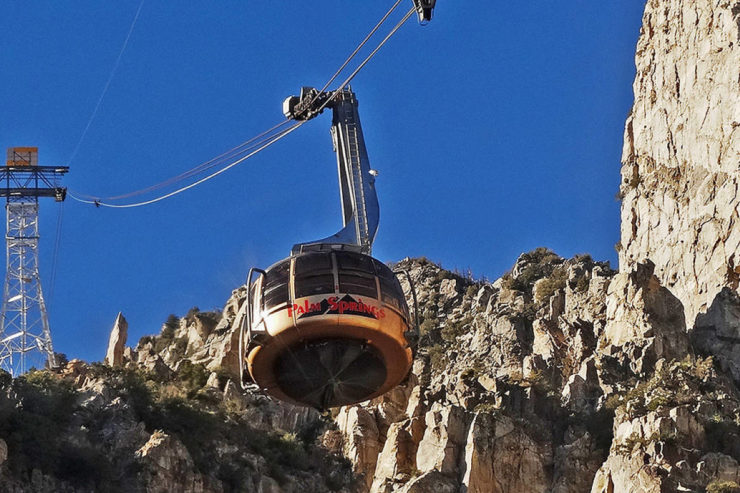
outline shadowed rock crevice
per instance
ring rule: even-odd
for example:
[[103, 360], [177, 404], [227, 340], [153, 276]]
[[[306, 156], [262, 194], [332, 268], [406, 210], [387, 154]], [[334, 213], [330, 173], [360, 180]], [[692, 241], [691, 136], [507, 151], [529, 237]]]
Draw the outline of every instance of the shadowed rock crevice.
[[[403, 384], [377, 399], [324, 414], [274, 401], [255, 389], [238, 386], [238, 315], [244, 308], [245, 287], [236, 288], [223, 310], [170, 317], [156, 335], [142, 338], [134, 348], [123, 347], [121, 327], [111, 338], [110, 367], [71, 360], [60, 373], [38, 372], [13, 380], [0, 373], [0, 490], [17, 492], [162, 491], [204, 492], [503, 493], [727, 492], [740, 490], [740, 310], [738, 257], [740, 250], [740, 90], [740, 0], [650, 0], [646, 5], [636, 51], [635, 100], [625, 125], [619, 198], [622, 202], [619, 272], [585, 254], [566, 259], [543, 247], [520, 255], [509, 272], [494, 282], [447, 270], [426, 259], [405, 259], [397, 266], [408, 271], [417, 289], [421, 324], [419, 346], [411, 375]], [[400, 281], [410, 302], [410, 283]]]
[[718, 293], [706, 313], [702, 313], [697, 316], [691, 336], [692, 343], [701, 354], [714, 357], [722, 369], [733, 377], [736, 382], [740, 382], [740, 297], [736, 291], [727, 287]]

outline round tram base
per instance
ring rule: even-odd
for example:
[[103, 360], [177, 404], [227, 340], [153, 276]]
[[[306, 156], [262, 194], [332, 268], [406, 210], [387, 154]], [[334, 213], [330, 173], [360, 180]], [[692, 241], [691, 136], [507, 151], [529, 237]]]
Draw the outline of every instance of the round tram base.
[[403, 381], [410, 369], [412, 362], [412, 352], [404, 337], [405, 323], [396, 313], [389, 313], [381, 321], [355, 316], [329, 315], [298, 326], [289, 325], [273, 335], [268, 342], [253, 348], [247, 355], [247, 367], [253, 380], [269, 394], [281, 400], [321, 409], [348, 405], [368, 400], [383, 394]]

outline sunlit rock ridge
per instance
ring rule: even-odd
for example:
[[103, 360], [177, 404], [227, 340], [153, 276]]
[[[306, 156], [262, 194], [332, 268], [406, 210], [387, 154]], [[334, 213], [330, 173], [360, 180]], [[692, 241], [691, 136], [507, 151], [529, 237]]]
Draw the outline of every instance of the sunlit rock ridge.
[[[520, 255], [508, 273], [493, 282], [450, 270], [424, 258], [404, 259], [397, 264], [411, 274], [419, 299], [420, 340], [412, 372], [404, 383], [379, 399], [325, 413], [275, 402], [255, 389], [244, 391], [237, 384], [237, 316], [244, 303], [245, 287], [236, 288], [222, 310], [173, 316], [134, 346], [126, 347], [126, 320], [119, 314], [112, 331], [105, 365], [72, 360], [59, 372], [36, 372], [14, 380], [0, 374], [0, 492], [190, 492], [503, 493], [740, 492], [740, 196], [740, 0], [650, 0], [646, 6], [636, 53], [635, 101], [626, 122], [619, 194], [622, 212], [618, 270], [585, 254], [566, 259], [543, 247]], [[410, 299], [409, 283], [401, 282]]]

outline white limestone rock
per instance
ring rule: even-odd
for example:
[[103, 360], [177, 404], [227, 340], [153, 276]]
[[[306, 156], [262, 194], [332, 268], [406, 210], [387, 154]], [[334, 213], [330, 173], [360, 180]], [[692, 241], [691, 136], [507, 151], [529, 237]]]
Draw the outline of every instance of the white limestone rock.
[[105, 358], [105, 364], [115, 367], [118, 366], [122, 366], [124, 359], [124, 350], [127, 338], [128, 324], [124, 316], [119, 311], [110, 334], [108, 346]]

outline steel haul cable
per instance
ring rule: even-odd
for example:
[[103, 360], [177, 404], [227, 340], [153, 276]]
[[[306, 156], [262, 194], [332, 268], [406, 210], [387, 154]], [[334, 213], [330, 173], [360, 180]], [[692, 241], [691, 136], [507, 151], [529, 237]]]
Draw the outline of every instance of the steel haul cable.
[[[185, 172], [149, 187], [124, 194], [105, 198], [83, 194], [68, 192], [69, 196], [78, 202], [113, 208], [132, 208], [152, 204], [186, 191], [215, 177], [258, 153], [302, 126], [306, 121], [296, 122], [286, 130], [269, 135], [292, 120], [287, 119], [247, 141], [224, 153]], [[115, 204], [107, 202], [135, 196], [151, 192], [186, 179], [219, 165], [252, 149], [256, 149], [236, 159], [217, 171], [188, 185], [158, 197], [149, 200], [127, 204]], [[377, 46], [344, 81], [320, 107], [319, 112], [334, 100], [339, 94], [366, 65], [398, 30], [415, 13], [415, 8], [411, 8], [408, 12], [385, 37]], [[401, 0], [397, 0], [389, 10], [329, 80], [320, 92], [324, 91], [338, 76], [399, 5]]]
[[357, 47], [328, 81], [318, 92], [321, 93], [325, 91], [357, 54], [387, 19], [403, 0], [397, 0], [395, 4], [391, 7], [376, 25]]
[[52, 258], [50, 281], [50, 289], [48, 299], [47, 308], [50, 309], [54, 299], [58, 254], [60, 248], [62, 231], [64, 207], [64, 203], [62, 200], [59, 205], [56, 230]]
[[152, 204], [168, 198], [183, 192], [215, 177], [249, 158], [283, 138], [307, 122], [303, 121], [296, 123], [267, 141], [255, 150], [231, 163], [215, 172], [193, 183], [161, 196], [145, 201], [129, 204], [114, 204], [98, 201], [100, 200], [86, 200], [76, 196], [71, 193], [67, 193], [70, 197], [79, 202], [112, 208], [132, 208]]
[[380, 43], [361, 63], [339, 87], [335, 90], [333, 95], [325, 101], [319, 109], [318, 112], [322, 110], [338, 95], [340, 91], [346, 87], [359, 72], [377, 53], [382, 47], [415, 12], [415, 8], [412, 8]]
[[[118, 200], [147, 193], [164, 187], [193, 176], [206, 170], [224, 163], [231, 159], [236, 157], [243, 153], [260, 145], [264, 142], [269, 139], [268, 135], [288, 123], [292, 120], [286, 119], [260, 134], [225, 152], [193, 168], [178, 175], [143, 189], [116, 196], [105, 197], [88, 195], [75, 192], [76, 198], [86, 198], [92, 201]], [[264, 139], [254, 144], [252, 142], [264, 137]]]
[[87, 122], [81, 135], [68, 161], [68, 165], [73, 161], [92, 123], [96, 116], [98, 111], [114, 77], [127, 46], [143, 6], [145, 0], [141, 0], [137, 10], [121, 48], [112, 69], [90, 117]]

